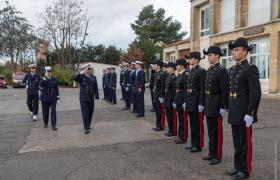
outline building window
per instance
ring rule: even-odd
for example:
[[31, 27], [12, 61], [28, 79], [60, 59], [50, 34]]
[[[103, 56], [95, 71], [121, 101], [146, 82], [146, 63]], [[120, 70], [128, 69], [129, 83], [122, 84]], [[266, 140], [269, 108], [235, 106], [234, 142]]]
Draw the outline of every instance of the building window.
[[234, 30], [235, 26], [235, 0], [221, 0], [221, 23], [221, 32], [228, 32]]
[[253, 26], [265, 23], [270, 21], [271, 17], [271, 0], [249, 0], [248, 3], [249, 3], [248, 6], [248, 26]]
[[226, 44], [222, 46], [221, 45], [222, 53], [225, 55], [221, 56], [220, 61], [221, 65], [228, 69], [235, 64], [234, 63], [234, 62], [232, 58], [232, 51], [229, 49], [227, 44]]
[[268, 66], [269, 60], [269, 42], [268, 38], [261, 38], [255, 40], [249, 41], [250, 46], [254, 48], [253, 49], [250, 53], [249, 56], [249, 61], [251, 64], [255, 64], [258, 68], [259, 69], [260, 79], [269, 79], [269, 64]]
[[209, 12], [209, 7], [207, 6], [200, 9], [200, 35], [201, 37], [209, 35], [210, 31]]

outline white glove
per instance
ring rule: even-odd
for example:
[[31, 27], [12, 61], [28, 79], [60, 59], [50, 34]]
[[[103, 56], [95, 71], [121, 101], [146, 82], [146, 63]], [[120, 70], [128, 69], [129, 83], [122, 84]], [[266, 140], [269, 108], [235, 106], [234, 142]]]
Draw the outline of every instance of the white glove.
[[224, 117], [226, 113], [226, 110], [222, 108], [220, 108], [220, 112], [219, 112], [222, 117]]
[[176, 108], [176, 104], [174, 102], [172, 105], [175, 110]]
[[43, 77], [43, 80], [47, 80], [47, 78], [45, 77]]
[[186, 103], [183, 103], [182, 107], [185, 112], [186, 109]]
[[198, 107], [198, 111], [201, 112], [203, 112], [204, 108], [204, 106], [199, 105]]
[[160, 97], [159, 98], [159, 102], [162, 104], [164, 101], [164, 99]]
[[129, 87], [126, 87], [126, 91], [128, 92], [129, 91]]
[[249, 115], [245, 115], [244, 120], [246, 124], [246, 127], [250, 127], [252, 125], [254, 117]]

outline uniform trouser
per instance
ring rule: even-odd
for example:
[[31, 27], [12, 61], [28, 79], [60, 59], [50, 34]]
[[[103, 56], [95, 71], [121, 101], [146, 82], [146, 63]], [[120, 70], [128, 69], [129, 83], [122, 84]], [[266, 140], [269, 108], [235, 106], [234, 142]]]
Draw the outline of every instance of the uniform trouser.
[[156, 118], [156, 128], [158, 128], [162, 129], [161, 124], [162, 117], [161, 104], [158, 99], [159, 98], [154, 97], [155, 110]]
[[136, 111], [137, 107], [137, 92], [134, 86], [133, 86], [131, 90], [131, 102], [133, 107], [133, 111]]
[[154, 98], [154, 93], [153, 88], [154, 87], [150, 88], [150, 92], [151, 96], [152, 104], [153, 109], [155, 109], [155, 104], [153, 100]]
[[56, 127], [57, 120], [56, 111], [56, 106], [57, 102], [55, 101], [53, 102], [42, 102], [42, 106], [43, 120], [45, 125], [48, 125], [49, 117], [49, 111], [51, 108], [51, 125], [53, 128]]
[[125, 91], [125, 105], [126, 103], [125, 107], [129, 109], [131, 108], [131, 90], [127, 91]]
[[108, 100], [108, 89], [105, 85], [104, 90], [105, 101], [106, 100]]
[[190, 121], [191, 135], [191, 144], [192, 146], [197, 148], [200, 149], [202, 148], [201, 139], [202, 137], [203, 139], [203, 133], [204, 135], [203, 131], [204, 131], [203, 127], [203, 123], [202, 122], [202, 127], [200, 127], [199, 118], [199, 113], [198, 111], [196, 112], [188, 112]]
[[181, 105], [179, 107], [177, 104], [177, 108], [176, 108], [178, 116], [178, 139], [184, 141], [184, 111]]
[[121, 89], [122, 99], [124, 99], [124, 96], [125, 90], [121, 84]]
[[94, 101], [80, 101], [80, 105], [82, 113], [83, 123], [85, 131], [86, 130], [90, 129], [91, 125], [92, 117], [94, 110]]
[[168, 128], [168, 133], [172, 133], [173, 135], [174, 127], [174, 119], [173, 108], [171, 107], [167, 107], [169, 108], [165, 108], [165, 112], [167, 120]]
[[116, 103], [117, 102], [116, 97], [116, 88], [112, 88], [111, 95], [112, 99], [111, 97], [111, 102]]
[[107, 88], [103, 87], [104, 99], [106, 99], [106, 89]]
[[137, 102], [136, 100], [137, 104], [137, 108], [136, 112], [137, 110], [137, 115], [139, 116], [143, 116], [145, 115], [144, 102], [144, 92], [137, 92]]
[[38, 115], [39, 103], [39, 95], [37, 94], [31, 95], [33, 94], [27, 94], [27, 104], [29, 111], [33, 113], [33, 115]]
[[112, 100], [113, 94], [112, 93], [113, 89], [110, 87], [108, 87], [108, 101], [112, 102]]
[[[250, 173], [251, 169], [252, 148], [251, 135], [252, 137], [252, 128], [246, 128], [245, 126], [241, 125], [232, 125], [232, 132], [234, 147], [235, 151], [234, 156], [234, 168], [244, 173]], [[248, 134], [248, 130], [250, 130], [249, 132]]]
[[222, 156], [222, 152], [223, 134], [222, 119], [219, 115], [219, 117], [208, 117], [207, 115], [207, 125], [209, 141], [209, 156], [210, 156], [214, 159], [221, 160]]

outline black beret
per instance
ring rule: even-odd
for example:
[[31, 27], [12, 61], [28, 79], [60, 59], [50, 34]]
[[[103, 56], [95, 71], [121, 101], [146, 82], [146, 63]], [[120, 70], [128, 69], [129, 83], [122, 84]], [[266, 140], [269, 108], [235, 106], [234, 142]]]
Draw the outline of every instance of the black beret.
[[186, 59], [180, 59], [176, 60], [176, 66], [179, 65], [184, 65], [185, 67], [186, 63]]
[[221, 56], [223, 56], [222, 51], [221, 53], [221, 48], [217, 46], [210, 46], [206, 52], [205, 48], [203, 51], [204, 55], [207, 55], [213, 53], [213, 54], [217, 54]]
[[152, 63], [155, 64], [156, 64], [162, 67], [164, 65], [163, 61], [159, 60], [156, 60]]
[[173, 62], [168, 62], [166, 66], [167, 67], [171, 67], [175, 68], [176, 66], [177, 65]]
[[197, 51], [192, 51], [194, 52], [190, 52], [188, 56], [187, 54], [186, 57], [187, 59], [194, 58], [199, 60], [204, 59], [204, 58], [205, 57], [201, 58], [201, 53]]

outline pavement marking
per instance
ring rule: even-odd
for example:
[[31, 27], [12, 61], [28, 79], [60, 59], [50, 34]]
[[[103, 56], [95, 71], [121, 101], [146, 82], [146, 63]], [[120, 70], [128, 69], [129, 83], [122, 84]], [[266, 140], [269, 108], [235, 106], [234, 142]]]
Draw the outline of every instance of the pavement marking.
[[93, 127], [94, 129], [90, 134], [86, 135], [83, 130], [82, 124], [76, 125], [71, 125], [59, 126], [57, 132], [51, 130], [51, 128], [46, 129], [39, 127], [33, 128], [26, 142], [23, 146], [19, 151], [19, 153], [24, 153], [38, 151], [54, 150], [58, 149], [80, 147], [85, 147], [100, 146], [112, 144], [132, 142], [151, 140], [168, 139], [162, 132], [154, 132], [152, 129], [153, 125], [145, 120], [132, 120], [130, 121], [124, 121], [102, 122], [95, 123]]

